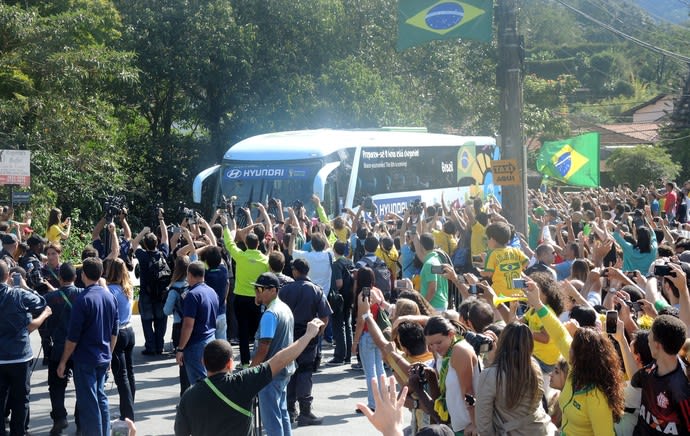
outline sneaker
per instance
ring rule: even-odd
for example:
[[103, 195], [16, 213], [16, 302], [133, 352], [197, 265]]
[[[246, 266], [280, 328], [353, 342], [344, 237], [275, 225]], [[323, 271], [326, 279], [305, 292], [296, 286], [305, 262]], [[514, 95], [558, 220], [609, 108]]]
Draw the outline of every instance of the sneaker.
[[359, 370], [363, 370], [361, 363], [353, 363], [351, 366], [352, 369]]
[[326, 362], [326, 366], [340, 366], [345, 364], [347, 363], [343, 360], [338, 360], [334, 358]]

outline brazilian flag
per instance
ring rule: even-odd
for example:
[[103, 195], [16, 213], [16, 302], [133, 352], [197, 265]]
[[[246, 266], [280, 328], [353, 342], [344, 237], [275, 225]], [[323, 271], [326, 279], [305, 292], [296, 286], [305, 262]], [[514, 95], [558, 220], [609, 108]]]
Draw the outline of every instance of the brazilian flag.
[[544, 142], [540, 150], [536, 165], [538, 171], [549, 177], [570, 185], [588, 187], [598, 187], [600, 182], [599, 161], [599, 133], [594, 132], [560, 141]]
[[492, 41], [493, 0], [399, 0], [398, 19], [398, 38], [397, 49], [400, 50], [433, 40], [462, 38], [486, 42]]

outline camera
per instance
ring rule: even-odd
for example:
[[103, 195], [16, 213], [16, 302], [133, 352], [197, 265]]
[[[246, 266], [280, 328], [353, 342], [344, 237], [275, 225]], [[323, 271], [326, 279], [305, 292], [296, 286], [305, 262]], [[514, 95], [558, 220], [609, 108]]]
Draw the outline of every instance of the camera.
[[113, 223], [115, 217], [126, 211], [125, 206], [125, 200], [124, 196], [116, 196], [112, 195], [105, 198], [103, 206], [103, 209], [105, 213], [105, 219], [107, 224]]
[[423, 384], [427, 382], [424, 370], [425, 368], [426, 367], [422, 364], [419, 363], [412, 365], [411, 370], [412, 373], [417, 376], [421, 384]]
[[421, 200], [417, 199], [416, 199], [409, 204], [410, 213], [413, 215], [421, 215], [423, 212], [423, 208], [421, 204]]
[[654, 275], [662, 277], [667, 276], [672, 276], [672, 270], [670, 266], [666, 264], [665, 264], [660, 265], [658, 264], [654, 266]]
[[238, 198], [236, 196], [232, 196], [228, 199], [224, 194], [221, 198], [221, 206], [225, 209], [228, 216], [228, 219], [234, 219], [235, 217], [235, 211], [236, 209], [235, 202]]
[[295, 200], [292, 205], [293, 210], [297, 213], [304, 207], [304, 203], [300, 200]]
[[464, 339], [471, 345], [477, 354], [485, 353], [492, 350], [494, 346], [494, 341], [489, 337], [485, 335], [468, 331], [464, 335]]
[[192, 225], [197, 223], [196, 218], [196, 214], [193, 208], [187, 208], [183, 203], [180, 207], [180, 211], [184, 216], [184, 217], [189, 225]]

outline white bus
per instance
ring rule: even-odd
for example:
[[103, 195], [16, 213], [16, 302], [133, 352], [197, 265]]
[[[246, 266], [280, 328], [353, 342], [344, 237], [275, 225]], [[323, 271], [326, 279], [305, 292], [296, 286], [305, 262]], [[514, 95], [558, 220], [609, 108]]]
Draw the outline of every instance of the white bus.
[[419, 132], [413, 129], [391, 130], [341, 130], [322, 129], [272, 133], [251, 137], [234, 144], [225, 154], [222, 163], [207, 169], [196, 175], [193, 186], [193, 198], [195, 202], [218, 207], [222, 197], [236, 196], [239, 205], [255, 202], [267, 203], [270, 198], [280, 198], [286, 206], [300, 199], [311, 215], [313, 208], [310, 199], [313, 192], [320, 197], [328, 214], [337, 216], [344, 207], [356, 209], [366, 197], [371, 197], [381, 217], [388, 212], [401, 213], [412, 201], [420, 200], [429, 204], [439, 203], [442, 191], [447, 202], [459, 201], [463, 202], [471, 196], [493, 196], [500, 202], [501, 196], [500, 187], [494, 185], [491, 170], [491, 160], [499, 159], [499, 150], [493, 137], [470, 137]]

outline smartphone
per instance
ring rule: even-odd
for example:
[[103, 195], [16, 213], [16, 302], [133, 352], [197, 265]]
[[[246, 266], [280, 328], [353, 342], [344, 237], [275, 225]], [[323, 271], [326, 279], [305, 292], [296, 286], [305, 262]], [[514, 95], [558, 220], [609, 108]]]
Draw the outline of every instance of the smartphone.
[[417, 227], [416, 225], [412, 225], [410, 229], [410, 230], [412, 233], [416, 233], [416, 227]]
[[17, 273], [15, 273], [12, 275], [13, 281], [13, 285], [14, 287], [18, 287], [21, 286], [21, 274]]
[[613, 310], [611, 310], [606, 312], [606, 333], [609, 334], [615, 334], [617, 330], [617, 323], [618, 315], [617, 311]]
[[472, 295], [476, 295], [478, 294], [477, 285], [475, 284], [470, 284], [469, 287], [469, 293]]
[[521, 278], [516, 278], [512, 280], [512, 288], [517, 289], [523, 289], [527, 288], [526, 280]]
[[371, 292], [371, 288], [369, 287], [363, 287], [361, 291], [362, 296], [368, 299], [370, 298]]
[[444, 265], [432, 265], [431, 268], [431, 273], [434, 274], [443, 274], [444, 272]]
[[670, 266], [666, 265], [667, 264], [663, 264], [661, 265], [655, 265], [654, 268], [654, 275], [663, 277], [664, 276], [670, 276], [672, 271]]
[[409, 289], [409, 281], [405, 280], [395, 280], [395, 282], [394, 284], [396, 289]]

